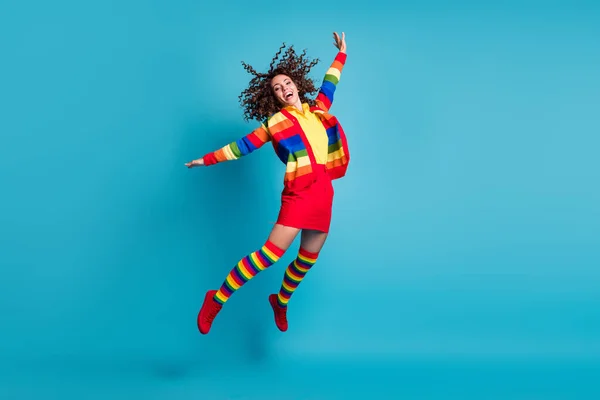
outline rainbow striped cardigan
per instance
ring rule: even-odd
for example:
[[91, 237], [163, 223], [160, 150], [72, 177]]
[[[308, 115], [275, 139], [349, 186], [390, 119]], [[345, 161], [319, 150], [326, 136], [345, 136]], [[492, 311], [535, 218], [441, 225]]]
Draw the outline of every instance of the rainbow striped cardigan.
[[[203, 157], [205, 165], [209, 166], [225, 161], [236, 160], [253, 152], [270, 141], [278, 157], [286, 166], [286, 171], [284, 177], [284, 186], [288, 189], [296, 189], [308, 186], [314, 180], [314, 170], [316, 163], [311, 147], [298, 121], [283, 108], [252, 132], [241, 138], [213, 152], [208, 153]], [[319, 117], [325, 128], [328, 136], [328, 156], [326, 166], [327, 173], [333, 180], [345, 176], [350, 158], [346, 137], [342, 127], [337, 118], [329, 113], [333, 100], [334, 95], [346, 58], [346, 53], [338, 52], [333, 62], [327, 71], [316, 98], [316, 105], [309, 109]]]

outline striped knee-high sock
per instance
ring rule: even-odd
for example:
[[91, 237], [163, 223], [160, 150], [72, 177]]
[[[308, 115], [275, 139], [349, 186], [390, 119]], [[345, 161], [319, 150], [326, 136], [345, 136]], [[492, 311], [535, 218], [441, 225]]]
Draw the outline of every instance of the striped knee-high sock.
[[290, 263], [285, 272], [281, 287], [277, 297], [279, 306], [286, 307], [293, 293], [312, 266], [316, 263], [318, 257], [318, 253], [312, 253], [300, 248], [298, 256], [294, 261]]
[[279, 248], [268, 240], [260, 249], [252, 253], [240, 260], [234, 268], [230, 272], [223, 283], [221, 287], [214, 296], [214, 300], [222, 305], [229, 299], [231, 295], [247, 282], [257, 275], [261, 271], [276, 263], [283, 255], [285, 251]]

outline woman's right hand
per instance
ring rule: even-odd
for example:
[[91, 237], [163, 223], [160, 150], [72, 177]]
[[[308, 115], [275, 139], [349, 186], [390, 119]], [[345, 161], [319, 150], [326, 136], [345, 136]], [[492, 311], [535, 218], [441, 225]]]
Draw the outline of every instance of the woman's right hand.
[[203, 158], [198, 158], [200, 159], [193, 160], [185, 164], [188, 168], [191, 168], [199, 166], [203, 166], [205, 165], [204, 160]]

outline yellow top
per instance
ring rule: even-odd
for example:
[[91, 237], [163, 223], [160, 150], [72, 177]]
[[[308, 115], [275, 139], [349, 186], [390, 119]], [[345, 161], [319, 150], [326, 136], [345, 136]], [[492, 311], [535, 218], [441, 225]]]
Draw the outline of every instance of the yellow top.
[[312, 149], [317, 164], [326, 164], [328, 155], [328, 138], [326, 130], [318, 116], [310, 111], [308, 104], [302, 103], [303, 112], [299, 111], [296, 107], [291, 106], [285, 107], [298, 121]]

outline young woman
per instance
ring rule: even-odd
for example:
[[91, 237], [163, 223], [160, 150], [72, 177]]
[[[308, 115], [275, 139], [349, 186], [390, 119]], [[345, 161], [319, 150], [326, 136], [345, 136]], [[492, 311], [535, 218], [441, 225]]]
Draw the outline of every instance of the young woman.
[[314, 82], [308, 78], [308, 73], [319, 60], [309, 61], [305, 58], [306, 51], [297, 56], [292, 46], [288, 48], [280, 59], [285, 43], [279, 50], [271, 62], [268, 72], [259, 74], [250, 66], [242, 62], [245, 69], [253, 75], [248, 88], [240, 94], [240, 101], [244, 109], [245, 120], [254, 119], [261, 122], [260, 126], [244, 137], [198, 159], [186, 163], [186, 167], [208, 166], [227, 161], [236, 160], [271, 142], [278, 157], [286, 166], [280, 211], [277, 221], [268, 238], [261, 248], [241, 259], [228, 275], [219, 290], [208, 290], [197, 318], [198, 328], [203, 335], [208, 333], [215, 317], [232, 294], [260, 272], [277, 262], [284, 254], [301, 231], [300, 249], [295, 260], [287, 267], [278, 293], [269, 295], [268, 300], [273, 310], [276, 325], [280, 331], [286, 331], [288, 327], [286, 314], [288, 301], [304, 277], [315, 263], [324, 244], [329, 231], [334, 193], [331, 180], [344, 177], [349, 161], [349, 152], [344, 131], [336, 118], [329, 112], [346, 58], [345, 32], [340, 36], [334, 32], [335, 45], [339, 51], [327, 72], [315, 100], [307, 97], [317, 92]]

